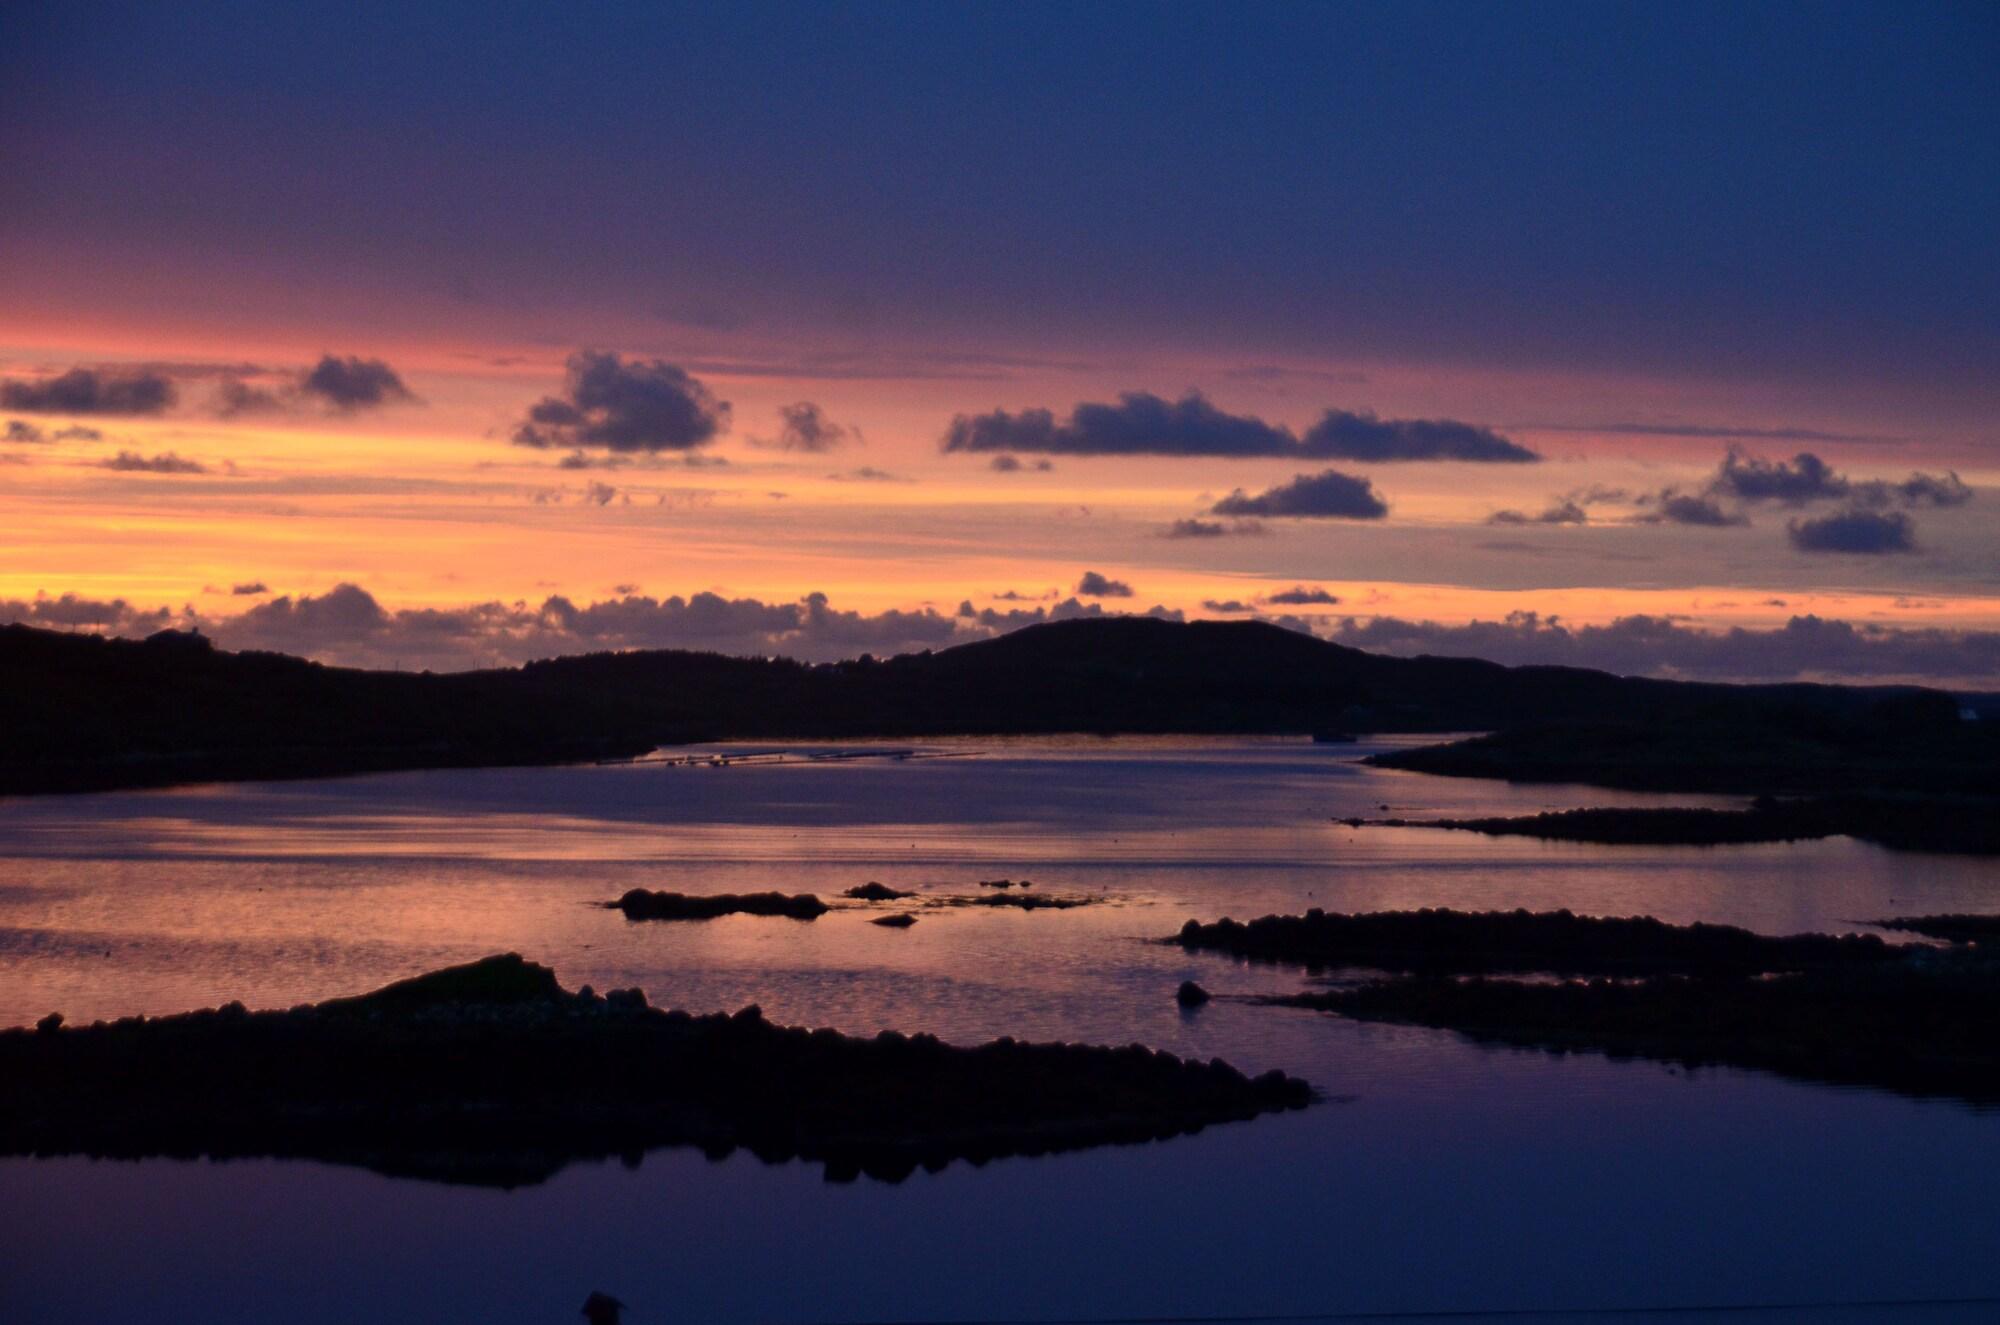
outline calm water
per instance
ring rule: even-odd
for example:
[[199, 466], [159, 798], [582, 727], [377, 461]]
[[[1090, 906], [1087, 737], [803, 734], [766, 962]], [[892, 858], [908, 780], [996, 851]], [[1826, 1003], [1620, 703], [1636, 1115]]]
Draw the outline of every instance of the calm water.
[[[657, 1003], [706, 1010], [759, 1002], [774, 1019], [868, 1033], [887, 1026], [971, 1042], [996, 1035], [1144, 1043], [1298, 1073], [1337, 1099], [1304, 1112], [1156, 1145], [953, 1168], [901, 1184], [827, 1184], [817, 1168], [655, 1151], [637, 1168], [588, 1163], [515, 1193], [445, 1187], [311, 1163], [0, 1161], [0, 1319], [563, 1321], [593, 1286], [631, 1302], [633, 1321], [1061, 1320], [1113, 1317], [1593, 1308], [1974, 1297], [2000, 1293], [2000, 1228], [1988, 1177], [2000, 1155], [2000, 1114], [1757, 1076], [1473, 1047], [1446, 1033], [1377, 1027], [1224, 1000], [1184, 1016], [1170, 996], [1190, 976], [1222, 995], [1299, 988], [1299, 975], [1149, 944], [1191, 917], [1431, 905], [1544, 908], [1727, 921], [1771, 932], [1852, 927], [1886, 913], [2000, 908], [2000, 865], [1890, 853], [1846, 841], [1749, 848], [1595, 848], [1337, 825], [1344, 815], [1495, 813], [1674, 799], [1428, 778], [1359, 768], [1354, 749], [1293, 741], [964, 741], [917, 748], [916, 757], [808, 758], [866, 748], [715, 747], [730, 763], [440, 773], [0, 803], [0, 1024], [169, 1012], [230, 1000], [286, 1007], [510, 948], [556, 967], [566, 984], [643, 985]], [[634, 925], [596, 905], [626, 889], [838, 891], [872, 878], [943, 900], [999, 875], [1102, 900], [1087, 909], [1022, 914], [928, 906], [914, 929], [886, 932], [847, 908], [810, 923], [735, 917], [702, 924]], [[1772, 1319], [1999, 1319], [1986, 1305], [1781, 1313]]]

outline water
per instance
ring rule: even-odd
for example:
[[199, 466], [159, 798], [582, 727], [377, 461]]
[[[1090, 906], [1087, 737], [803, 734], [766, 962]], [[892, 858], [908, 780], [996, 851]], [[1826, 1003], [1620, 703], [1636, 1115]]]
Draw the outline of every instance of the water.
[[[750, 747], [714, 747], [730, 764], [429, 773], [0, 803], [0, 1024], [169, 1012], [229, 1000], [288, 1007], [506, 949], [553, 965], [567, 984], [642, 985], [658, 1003], [708, 1010], [758, 1002], [773, 1019], [867, 1033], [888, 1026], [970, 1042], [996, 1035], [1146, 1044], [1301, 1074], [1335, 1098], [1310, 1110], [1161, 1144], [947, 1169], [898, 1184], [827, 1184], [818, 1168], [660, 1150], [637, 1166], [582, 1164], [514, 1193], [446, 1187], [305, 1162], [0, 1161], [0, 1318], [149, 1321], [569, 1321], [592, 1286], [631, 1302], [635, 1321], [1025, 1320], [1847, 1302], [2000, 1294], [2000, 1235], [1985, 1175], [2000, 1154], [2000, 1114], [1760, 1076], [1475, 1047], [1445, 1033], [1370, 1025], [1227, 999], [1185, 1016], [1170, 995], [1184, 977], [1224, 995], [1300, 988], [1299, 974], [1150, 943], [1192, 917], [1431, 905], [1542, 908], [1727, 921], [1769, 932], [1848, 928], [1888, 914], [2000, 907], [2000, 866], [1975, 860], [1899, 855], [1848, 841], [1732, 848], [1602, 848], [1338, 825], [1345, 816], [1521, 813], [1583, 804], [1728, 803], [1430, 778], [1361, 768], [1347, 746], [1177, 739], [946, 742], [898, 759], [850, 745], [757, 759]], [[699, 924], [632, 924], [598, 905], [629, 887], [837, 892], [872, 877], [938, 902], [1002, 875], [1099, 902], [1074, 911], [1022, 913], [930, 906], [911, 930], [884, 931], [859, 907], [806, 923], [737, 917]], [[1772, 1319], [1995, 1319], [2000, 1305], [1777, 1312]]]

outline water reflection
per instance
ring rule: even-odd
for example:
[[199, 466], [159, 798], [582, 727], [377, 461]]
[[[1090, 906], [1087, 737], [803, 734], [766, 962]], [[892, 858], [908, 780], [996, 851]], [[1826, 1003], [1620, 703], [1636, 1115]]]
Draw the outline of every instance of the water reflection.
[[[586, 1162], [513, 1194], [453, 1188], [301, 1162], [0, 1162], [0, 1305], [11, 1318], [166, 1322], [235, 1319], [569, 1321], [592, 1286], [632, 1303], [628, 1322], [1094, 1318], [1881, 1299], [1992, 1294], [2000, 1245], [1984, 1174], [2000, 1154], [2000, 1118], [1961, 1107], [1721, 1072], [1472, 1046], [1451, 1035], [1247, 1005], [1228, 995], [1297, 990], [1298, 973], [1152, 944], [1191, 917], [1431, 905], [1546, 908], [1724, 921], [1775, 933], [1838, 927], [1883, 914], [1995, 909], [1995, 862], [1892, 854], [1843, 840], [1741, 848], [1608, 848], [1337, 825], [1345, 815], [1514, 814], [1587, 804], [1708, 803], [1703, 800], [1445, 780], [1367, 770], [1303, 741], [960, 742], [954, 759], [462, 772], [0, 803], [0, 1023], [174, 1011], [236, 999], [271, 1007], [345, 994], [496, 951], [519, 950], [556, 968], [566, 984], [646, 988], [657, 1003], [707, 1010], [760, 1003], [772, 1020], [870, 1033], [887, 1025], [967, 1043], [997, 1036], [1129, 1043], [1291, 1071], [1352, 1102], [1144, 1146], [919, 1173], [900, 1185], [829, 1186], [806, 1167], [659, 1150], [636, 1167]], [[1000, 874], [1108, 900], [1066, 913], [941, 909], [902, 932], [872, 926], [865, 906], [807, 923], [735, 919], [634, 926], [595, 905], [628, 888], [837, 893], [868, 878], [938, 896]], [[1191, 1017], [1172, 998], [1184, 978], [1224, 996]]]

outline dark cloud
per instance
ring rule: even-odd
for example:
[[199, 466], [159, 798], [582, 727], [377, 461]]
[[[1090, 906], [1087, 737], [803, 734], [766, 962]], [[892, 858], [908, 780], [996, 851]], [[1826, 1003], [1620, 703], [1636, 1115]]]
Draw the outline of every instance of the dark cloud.
[[1239, 488], [1212, 506], [1211, 514], [1240, 517], [1380, 519], [1387, 515], [1388, 505], [1376, 494], [1369, 480], [1330, 469], [1315, 475], [1301, 474], [1252, 498]]
[[211, 405], [212, 410], [221, 417], [232, 418], [242, 415], [283, 412], [287, 407], [287, 402], [278, 392], [270, 388], [252, 385], [239, 378], [229, 377], [217, 381]]
[[954, 416], [941, 443], [943, 451], [1044, 453], [1082, 455], [1136, 455], [1306, 458], [1311, 459], [1531, 461], [1540, 457], [1485, 428], [1447, 420], [1381, 420], [1372, 414], [1330, 410], [1301, 439], [1286, 428], [1249, 415], [1233, 415], [1218, 409], [1199, 392], [1190, 392], [1175, 402], [1147, 392], [1122, 393], [1117, 403], [1081, 403], [1061, 422], [1047, 408]]
[[301, 377], [297, 389], [302, 396], [319, 401], [341, 412], [350, 412], [400, 402], [414, 402], [416, 398], [396, 372], [383, 360], [326, 354]]
[[1298, 585], [1263, 597], [1261, 601], [1267, 604], [1291, 606], [1308, 605], [1337, 605], [1341, 600], [1323, 587]]
[[602, 507], [610, 504], [618, 498], [619, 490], [614, 486], [593, 480], [587, 484], [582, 494], [582, 500], [589, 504]]
[[1956, 472], [1948, 471], [1940, 475], [1913, 473], [1901, 483], [1885, 485], [1896, 500], [1910, 506], [1954, 507], [1964, 505], [1972, 499], [1972, 489], [1962, 481]]
[[1051, 461], [1045, 458], [1036, 459], [1031, 466], [1012, 454], [1003, 453], [994, 456], [989, 463], [989, 468], [998, 473], [1015, 473], [1030, 468], [1037, 472], [1051, 472], [1054, 467]]
[[1772, 461], [1746, 455], [1740, 448], [1731, 447], [1706, 489], [1708, 497], [1733, 500], [1748, 505], [1771, 503], [1795, 507], [1822, 502], [1846, 501], [1853, 507], [1879, 510], [1896, 505], [1909, 506], [1955, 507], [1969, 502], [1974, 494], [1955, 472], [1932, 474], [1913, 472], [1902, 482], [1851, 479], [1811, 452], [1800, 452], [1788, 461]]
[[1085, 597], [1108, 597], [1129, 598], [1135, 593], [1129, 584], [1108, 578], [1096, 571], [1085, 571], [1076, 586], [1075, 593]]
[[1788, 524], [1788, 536], [1793, 546], [1801, 551], [1874, 555], [1911, 552], [1915, 550], [1913, 521], [1904, 513], [1874, 511], [1856, 508], [1821, 517], [1791, 520]]
[[94, 630], [123, 635], [144, 634], [163, 629], [174, 621], [176, 615], [164, 607], [148, 610], [134, 608], [125, 599], [101, 600], [83, 598], [73, 593], [65, 593], [56, 598], [39, 593], [32, 601], [0, 600], [0, 623], [22, 623], [49, 628]]
[[177, 394], [172, 380], [156, 372], [78, 367], [51, 379], [0, 382], [0, 405], [25, 412], [79, 415], [158, 415], [174, 404]]
[[1381, 420], [1371, 412], [1328, 411], [1300, 440], [1299, 454], [1314, 459], [1343, 459], [1376, 462], [1450, 460], [1471, 462], [1526, 463], [1538, 461], [1541, 456], [1487, 428], [1450, 420]]
[[72, 440], [90, 442], [103, 441], [104, 434], [100, 429], [78, 425], [72, 425], [56, 430], [52, 435], [55, 441]]
[[708, 444], [728, 425], [730, 407], [682, 369], [658, 360], [623, 360], [615, 353], [582, 351], [569, 357], [565, 395], [546, 397], [532, 406], [513, 436], [515, 444], [539, 448], [602, 449], [614, 452], [686, 451]]
[[3, 441], [10, 444], [39, 444], [49, 441], [48, 434], [38, 426], [25, 420], [15, 419], [7, 423]]
[[1711, 497], [1686, 493], [1670, 488], [1659, 493], [1642, 496], [1638, 503], [1653, 509], [1633, 518], [1642, 523], [1671, 524], [1714, 528], [1747, 526], [1750, 520], [1740, 512], [1726, 509]]
[[161, 453], [148, 457], [132, 450], [120, 450], [115, 457], [97, 462], [99, 467], [112, 471], [180, 475], [208, 473], [208, 467], [200, 462], [180, 456], [172, 452]]
[[1427, 654], [1478, 657], [1508, 664], [1555, 664], [1592, 668], [1623, 674], [1743, 681], [1778, 681], [1805, 678], [1922, 682], [1985, 687], [2000, 681], [2000, 632], [1885, 627], [1796, 615], [1780, 628], [1708, 631], [1662, 616], [1627, 616], [1606, 625], [1571, 625], [1554, 616], [1519, 611], [1502, 620], [1453, 625], [1393, 618], [1343, 619], [1327, 637], [1346, 645], [1404, 656]]
[[1214, 613], [1230, 614], [1250, 613], [1256, 611], [1253, 606], [1237, 600], [1219, 600], [1207, 599], [1202, 602], [1203, 609]]
[[928, 610], [865, 613], [837, 610], [817, 592], [790, 604], [727, 598], [711, 593], [661, 599], [631, 594], [582, 606], [559, 594], [537, 604], [488, 602], [459, 608], [390, 611], [359, 585], [342, 584], [324, 594], [273, 599], [238, 616], [203, 623], [223, 647], [273, 649], [358, 665], [424, 667], [441, 670], [513, 663], [570, 653], [648, 648], [685, 648], [743, 656], [785, 655], [812, 661], [922, 650], [990, 636], [989, 628]]
[[1267, 530], [1259, 521], [1247, 519], [1236, 519], [1226, 523], [1195, 518], [1184, 518], [1173, 521], [1160, 535], [1169, 539], [1202, 539], [1235, 536], [1256, 536], [1265, 534]]
[[871, 466], [863, 466], [852, 470], [826, 475], [830, 480], [846, 482], [909, 482], [914, 481]]
[[1587, 523], [1589, 517], [1583, 506], [1576, 501], [1564, 499], [1558, 501], [1536, 514], [1530, 515], [1517, 510], [1498, 510], [1488, 517], [1487, 523], [1494, 525], [1566, 525]]
[[262, 580], [248, 583], [240, 583], [233, 585], [230, 591], [233, 596], [259, 596], [269, 593], [268, 587]]
[[1072, 595], [1045, 608], [1013, 609], [1003, 612], [990, 608], [981, 610], [968, 620], [968, 624], [993, 633], [1001, 633], [1047, 622], [1098, 618], [1123, 615], [1138, 615], [1159, 620], [1180, 621], [1186, 619], [1181, 611], [1156, 604], [1141, 613], [1124, 613], [1107, 610], [1102, 603], [1084, 603]]
[[1848, 480], [1811, 452], [1800, 452], [1790, 461], [1769, 461], [1749, 456], [1738, 448], [1730, 448], [1708, 489], [1712, 495], [1733, 497], [1746, 502], [1768, 501], [1791, 505], [1844, 498], [1851, 487]]
[[861, 441], [858, 431], [838, 424], [831, 420], [817, 404], [802, 401], [779, 408], [781, 427], [778, 437], [770, 444], [784, 450], [814, 453], [822, 453], [848, 443]]

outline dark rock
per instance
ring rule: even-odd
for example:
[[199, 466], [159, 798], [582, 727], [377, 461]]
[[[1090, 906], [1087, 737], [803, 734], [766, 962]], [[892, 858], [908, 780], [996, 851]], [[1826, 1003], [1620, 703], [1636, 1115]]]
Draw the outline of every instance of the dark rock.
[[874, 880], [867, 883], [846, 889], [841, 895], [846, 898], [858, 900], [881, 901], [905, 899], [915, 894], [889, 887]]
[[589, 1325], [619, 1325], [621, 1314], [626, 1308], [622, 1301], [598, 1291], [592, 1291], [584, 1303], [580, 1313]]
[[826, 913], [830, 908], [816, 896], [809, 894], [788, 895], [777, 893], [693, 895], [633, 888], [609, 906], [622, 911], [629, 920], [704, 920], [732, 914], [787, 918], [811, 921]]
[[1184, 1008], [1198, 1007], [1211, 1001], [1212, 995], [1196, 982], [1189, 980], [1182, 982], [1176, 991], [1176, 1001]]
[[874, 918], [871, 923], [880, 926], [894, 928], [907, 928], [917, 923], [918, 917], [908, 913], [900, 913]]

